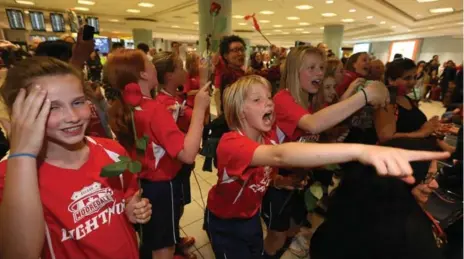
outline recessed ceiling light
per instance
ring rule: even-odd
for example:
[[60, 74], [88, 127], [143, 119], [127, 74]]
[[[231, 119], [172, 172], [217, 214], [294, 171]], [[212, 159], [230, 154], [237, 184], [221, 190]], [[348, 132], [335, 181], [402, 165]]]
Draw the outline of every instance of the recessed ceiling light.
[[386, 24], [386, 22], [385, 21], [381, 21], [380, 24]]
[[271, 15], [275, 13], [272, 11], [266, 10], [262, 10], [264, 11], [260, 11], [260, 13], [266, 15]]
[[140, 2], [138, 5], [138, 6], [143, 7], [150, 8], [154, 7], [154, 4], [146, 2]]
[[15, 0], [15, 1], [17, 4], [28, 5], [34, 5], [36, 4], [32, 1], [19, 0]]
[[354, 22], [354, 19], [349, 18], [347, 19], [343, 19], [340, 21], [347, 23]]
[[310, 23], [306, 22], [300, 22], [299, 25], [304, 26], [310, 25]]
[[294, 8], [296, 8], [300, 10], [306, 10], [313, 9], [313, 6], [307, 5], [299, 5]]
[[450, 7], [445, 7], [447, 8], [440, 8], [430, 9], [428, 10], [432, 13], [446, 13], [453, 12], [454, 10], [454, 9]]
[[435, 27], [431, 26], [429, 27], [427, 28], [429, 29], [435, 29]]
[[140, 13], [140, 10], [136, 9], [127, 9], [126, 12], [133, 13]]
[[82, 0], [78, 0], [78, 4], [89, 5], [95, 5], [95, 2], [94, 1]]
[[28, 5], [34, 5], [34, 2], [30, 1], [28, 1], [16, 0], [15, 2], [19, 4]]
[[350, 9], [349, 12], [352, 13], [356, 12], [356, 9]]
[[172, 25], [171, 28], [180, 28], [180, 26], [176, 25]]
[[198, 25], [199, 23], [200, 22], [196, 21], [192, 24]]
[[282, 25], [276, 24], [278, 25], [273, 25], [273, 27], [278, 28], [284, 27]]
[[276, 32], [282, 32], [282, 30], [278, 29], [276, 29], [272, 31]]
[[418, 3], [424, 3], [431, 2], [435, 2], [439, 0], [417, 0]]
[[29, 11], [27, 10], [24, 11], [25, 14], [29, 14]]
[[265, 33], [265, 35], [266, 35], [268, 36], [273, 34], [269, 33]]
[[72, 9], [75, 9], [73, 10], [84, 11], [89, 11], [89, 8], [83, 7], [76, 7]]
[[335, 1], [329, 0], [327, 0], [326, 3], [327, 4], [331, 4]]
[[304, 29], [302, 28], [297, 28], [294, 30], [299, 31], [304, 31]]
[[308, 34], [312, 32], [306, 31], [301, 32], [304, 34]]
[[231, 17], [238, 19], [242, 19], [245, 17], [241, 15], [234, 15]]
[[391, 28], [396, 28], [396, 26], [391, 26]]
[[260, 23], [270, 23], [270, 21], [268, 20], [259, 20]]
[[242, 23], [244, 22], [240, 23], [237, 23], [242, 26], [244, 26], [248, 24], [246, 23]]
[[117, 34], [121, 33], [118, 31], [112, 31], [112, 33]]
[[117, 19], [109, 19], [110, 22], [119, 22], [119, 20]]
[[301, 18], [294, 16], [289, 16], [291, 17], [287, 17], [287, 20], [298, 20]]
[[321, 15], [324, 17], [334, 17], [338, 15], [334, 13], [333, 13], [322, 13]]
[[373, 19], [375, 17], [371, 16], [367, 16], [366, 19]]
[[325, 29], [323, 28], [325, 27], [320, 27], [321, 30]]
[[282, 32], [282, 34], [286, 34], [284, 35], [291, 34], [288, 32]]
[[422, 17], [422, 15], [420, 14], [416, 14], [416, 17]]

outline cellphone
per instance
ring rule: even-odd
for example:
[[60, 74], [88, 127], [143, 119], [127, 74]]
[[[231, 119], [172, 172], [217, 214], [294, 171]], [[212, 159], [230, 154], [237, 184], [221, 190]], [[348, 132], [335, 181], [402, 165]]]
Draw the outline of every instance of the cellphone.
[[396, 99], [398, 90], [397, 87], [393, 86], [389, 86], [388, 89], [390, 97], [390, 104], [396, 104]]
[[93, 40], [94, 38], [95, 28], [92, 26], [88, 25], [84, 25], [83, 32], [83, 40], [86, 41]]

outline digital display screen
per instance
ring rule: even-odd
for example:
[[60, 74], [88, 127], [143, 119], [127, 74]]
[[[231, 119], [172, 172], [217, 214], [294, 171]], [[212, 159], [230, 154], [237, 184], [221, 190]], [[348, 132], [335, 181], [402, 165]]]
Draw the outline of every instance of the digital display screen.
[[86, 17], [87, 26], [88, 25], [89, 25], [95, 28], [95, 33], [98, 34], [99, 34], [99, 21], [97, 17]]
[[65, 22], [63, 14], [55, 13], [50, 13], [50, 19], [53, 32], [65, 32]]
[[24, 30], [25, 28], [25, 24], [23, 15], [22, 11], [14, 9], [6, 9], [6, 11], [10, 28], [13, 29]]
[[30, 21], [31, 19], [32, 30], [37, 31], [45, 31], [45, 22], [43, 12], [31, 11], [29, 13]]
[[98, 49], [100, 53], [109, 53], [110, 43], [109, 44], [109, 39], [105, 37], [97, 37], [94, 39], [95, 45], [95, 49]]

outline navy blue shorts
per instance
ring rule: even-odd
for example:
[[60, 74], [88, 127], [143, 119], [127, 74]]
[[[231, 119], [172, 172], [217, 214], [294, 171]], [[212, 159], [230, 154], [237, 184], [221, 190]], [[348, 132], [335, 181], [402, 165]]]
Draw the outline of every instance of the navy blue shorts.
[[182, 204], [182, 193], [181, 186], [175, 178], [174, 180], [168, 181], [153, 182], [148, 180], [142, 180], [141, 183], [143, 190], [143, 197], [148, 198], [152, 206], [152, 213], [150, 221], [141, 225], [143, 232], [142, 246], [140, 248], [141, 257], [146, 258], [141, 255], [148, 254], [151, 256], [151, 251], [153, 251], [172, 246], [180, 241], [179, 229], [180, 211]]
[[181, 186], [182, 194], [182, 201], [183, 205], [186, 205], [191, 203], [191, 191], [190, 178], [193, 168], [194, 170], [195, 164], [190, 165], [188, 164], [183, 164], [182, 168], [181, 169], [178, 173], [175, 179], [178, 181]]
[[284, 232], [290, 229], [291, 218], [297, 224], [302, 224], [306, 218], [307, 212], [304, 200], [304, 190], [293, 190], [293, 191], [282, 189], [277, 189], [273, 187], [270, 187], [265, 194], [262, 204], [261, 216], [269, 229], [278, 232]]
[[216, 259], [260, 259], [263, 255], [263, 235], [259, 213], [248, 219], [223, 219], [219, 218], [206, 209], [204, 223], [204, 228], [207, 232]]

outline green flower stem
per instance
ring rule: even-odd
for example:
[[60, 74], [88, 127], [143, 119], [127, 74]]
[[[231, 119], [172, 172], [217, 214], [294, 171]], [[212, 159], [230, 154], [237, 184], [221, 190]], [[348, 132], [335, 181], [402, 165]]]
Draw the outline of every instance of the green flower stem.
[[[135, 125], [134, 113], [134, 109], [132, 108], [130, 113], [131, 117], [131, 121], [134, 137], [134, 141], [137, 141], [138, 137], [137, 138], [137, 133]], [[140, 192], [139, 193], [141, 199], [142, 197], [142, 189], [140, 175], [137, 176], [137, 181]], [[143, 231], [142, 224], [139, 224], [140, 238], [140, 244], [142, 244], [143, 240]], [[136, 152], [136, 157], [138, 161], [138, 152]], [[140, 172], [136, 173], [139, 174], [140, 174]]]

